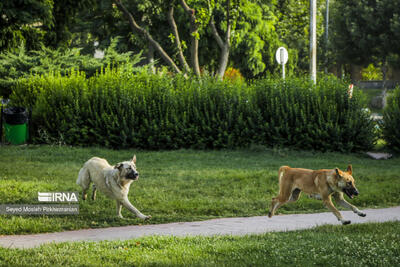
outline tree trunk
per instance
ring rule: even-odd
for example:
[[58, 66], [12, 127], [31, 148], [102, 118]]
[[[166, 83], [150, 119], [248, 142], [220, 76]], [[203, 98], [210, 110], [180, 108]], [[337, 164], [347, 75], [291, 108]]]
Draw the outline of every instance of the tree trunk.
[[154, 60], [154, 49], [150, 42], [148, 44], [148, 50], [147, 57], [149, 66], [150, 64], [150, 69], [153, 74], [155, 73]]
[[225, 73], [228, 64], [230, 47], [231, 28], [230, 17], [230, 0], [228, 0], [227, 3], [227, 30], [225, 34], [225, 40], [222, 40], [222, 39], [218, 33], [213, 17], [211, 17], [210, 22], [212, 33], [219, 47], [221, 52], [220, 57], [218, 70], [216, 74], [216, 76], [220, 79], [222, 79]]
[[219, 63], [219, 67], [217, 72], [217, 76], [221, 79], [222, 79], [224, 75], [228, 64], [229, 56], [229, 45], [225, 44], [221, 50], [221, 53]]
[[187, 63], [183, 53], [182, 47], [178, 30], [177, 26], [175, 22], [173, 14], [174, 14], [174, 7], [172, 3], [171, 5], [167, 15], [168, 21], [172, 29], [173, 33], [175, 37], [175, 41], [176, 47], [178, 51], [178, 58], [186, 73], [189, 73], [190, 71], [189, 65]]
[[191, 64], [194, 72], [197, 76], [201, 76], [198, 58], [198, 40], [199, 36], [198, 29], [198, 24], [196, 21], [195, 10], [190, 8], [186, 3], [184, 0], [181, 0], [180, 2], [183, 8], [190, 18], [190, 25], [191, 45]]
[[222, 79], [226, 70], [229, 58], [229, 51], [230, 47], [229, 40], [230, 38], [224, 42], [219, 35], [212, 17], [211, 21], [210, 19], [210, 24], [214, 38], [216, 39], [217, 43], [220, 48], [220, 56], [218, 69], [216, 75], [218, 78]]
[[180, 73], [181, 73], [181, 71], [157, 41], [155, 41], [148, 31], [138, 25], [132, 15], [126, 8], [122, 3], [121, 0], [114, 0], [115, 3], [119, 9], [127, 18], [132, 31], [134, 31], [144, 35], [144, 36], [155, 50], [157, 51], [164, 60], [175, 72]]

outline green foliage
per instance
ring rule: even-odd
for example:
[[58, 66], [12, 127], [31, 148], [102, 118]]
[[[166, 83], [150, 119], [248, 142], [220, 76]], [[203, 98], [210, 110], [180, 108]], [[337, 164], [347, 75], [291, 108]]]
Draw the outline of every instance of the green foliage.
[[232, 82], [244, 82], [244, 78], [238, 69], [237, 69], [230, 67], [225, 71], [225, 73], [223, 79], [226, 80], [228, 80]]
[[53, 20], [51, 25], [47, 24], [43, 25], [43, 30], [46, 32], [45, 37], [45, 45], [54, 48], [58, 48], [62, 47], [65, 48], [70, 47], [73, 37], [72, 30], [76, 24], [80, 21], [81, 16], [79, 16], [79, 12], [88, 12], [91, 10], [91, 6], [96, 5], [96, 0], [81, 0], [77, 1], [71, 0], [53, 0], [52, 7], [52, 12]]
[[371, 0], [367, 1], [349, 0], [335, 0], [332, 6], [333, 16], [332, 24], [333, 40], [339, 62], [362, 64], [370, 63], [387, 62], [394, 64], [393, 60], [397, 60], [397, 64], [399, 64], [399, 48], [400, 44], [399, 31], [400, 2], [389, 0]]
[[394, 92], [392, 96], [388, 100], [387, 106], [383, 113], [383, 117], [382, 130], [384, 138], [387, 143], [389, 148], [395, 150], [400, 151], [400, 88], [397, 88]]
[[275, 29], [277, 22], [277, 17], [274, 13], [274, 9], [272, 3], [267, 3], [255, 1], [240, 1], [239, 12], [239, 16], [236, 22], [236, 29], [232, 35], [231, 61], [234, 67], [239, 69], [243, 73], [245, 77], [249, 78], [262, 75], [267, 71], [273, 72], [278, 65], [275, 61], [275, 51], [281, 44]]
[[140, 60], [141, 53], [133, 56], [131, 53], [124, 53], [120, 54], [115, 51], [118, 38], [114, 39], [109, 47], [105, 49], [105, 56], [101, 59], [94, 58], [90, 55], [82, 55], [79, 49], [75, 49], [61, 51], [60, 49], [54, 50], [44, 47], [40, 50], [27, 52], [24, 46], [20, 46], [17, 52], [5, 52], [0, 54], [0, 95], [6, 97], [10, 95], [13, 88], [17, 82], [17, 78], [27, 77], [32, 74], [41, 75], [50, 72], [58, 72], [62, 75], [69, 73], [71, 69], [84, 71], [87, 77], [92, 76], [104, 66], [111, 64], [120, 64], [124, 63], [137, 64]]
[[[256, 76], [261, 76], [268, 71], [273, 73], [277, 66], [274, 60], [275, 49], [281, 45], [275, 30], [277, 18], [274, 14], [275, 10], [274, 6], [276, 1], [266, 2], [255, 0], [230, 1], [229, 15], [231, 24], [231, 35], [230, 60], [229, 65], [240, 70], [245, 77], [252, 78]], [[102, 0], [100, 4], [96, 5], [88, 12], [84, 11], [83, 17], [86, 23], [78, 22], [81, 26], [75, 34], [80, 34], [84, 31], [90, 33], [85, 35], [91, 40], [96, 39], [101, 41], [100, 45], [106, 43], [109, 38], [115, 36], [124, 36], [120, 40], [118, 48], [127, 51], [147, 50], [149, 44], [142, 35], [133, 33], [124, 15], [116, 8], [110, 8], [109, 0]], [[198, 54], [201, 67], [209, 73], [213, 73], [218, 67], [220, 50], [211, 32], [209, 24], [212, 13], [220, 36], [224, 36], [227, 24], [227, 1], [206, 1], [192, 0], [186, 2], [195, 13], [198, 31], [194, 34], [199, 41], [199, 47]], [[153, 37], [177, 64], [178, 61], [176, 48], [173, 41], [174, 37], [166, 16], [170, 6], [164, 1], [144, 1], [122, 1], [127, 9], [131, 11], [140, 25], [145, 27]], [[182, 43], [184, 55], [189, 63], [190, 53], [190, 42], [191, 34], [189, 17], [183, 9], [179, 1], [174, 1], [174, 18], [179, 30], [180, 39]], [[165, 62], [156, 52], [155, 56], [161, 64]], [[293, 64], [287, 66], [292, 69]], [[290, 60], [295, 56], [291, 55]]]
[[72, 71], [64, 78], [58, 72], [19, 80], [11, 97], [13, 104], [27, 106], [33, 108], [33, 125], [35, 130], [34, 141], [39, 142], [47, 141], [37, 132], [46, 133], [46, 138], [61, 139], [67, 144], [80, 145], [98, 145], [115, 148], [130, 147], [153, 149], [198, 148], [203, 149], [244, 147], [253, 144], [272, 146], [287, 146], [305, 149], [345, 151], [353, 151], [370, 149], [374, 142], [374, 125], [367, 112], [362, 111], [361, 96], [357, 91], [351, 99], [347, 96], [347, 84], [332, 78], [321, 79], [315, 88], [309, 80], [301, 79], [291, 79], [286, 81], [267, 79], [257, 81], [250, 85], [225, 81], [217, 81], [213, 78], [189, 79], [180, 76], [174, 77], [154, 75], [143, 72], [133, 74], [131, 68], [125, 66], [117, 69], [108, 67], [88, 80], [83, 72]]
[[[310, 17], [309, 0], [281, 0], [276, 2], [276, 11], [275, 13], [278, 18], [278, 21], [275, 27], [276, 28], [276, 32], [286, 48], [288, 48], [289, 54], [289, 60], [287, 65], [288, 69], [288, 73], [294, 72], [298, 73], [308, 71], [309, 67], [309, 23]], [[322, 11], [325, 7], [325, 1], [318, 1], [317, 8], [317, 36], [320, 43], [320, 38], [324, 32], [323, 15]], [[270, 54], [274, 55], [275, 51], [271, 51]], [[319, 43], [317, 47], [321, 47]]]
[[258, 122], [255, 122], [256, 128], [256, 136], [260, 138], [259, 142], [270, 146], [279, 145], [289, 146], [306, 149], [344, 151], [365, 150], [370, 148], [375, 141], [374, 130], [374, 123], [369, 119], [370, 114], [362, 110], [363, 106], [362, 96], [357, 91], [350, 100], [346, 90], [347, 84], [332, 77], [326, 77], [319, 80], [315, 89], [309, 80], [290, 79], [283, 83], [270, 80], [262, 80], [254, 83], [254, 98], [251, 102], [256, 103], [252, 109], [258, 114]]
[[8, 0], [2, 0], [0, 3], [0, 51], [8, 50], [18, 46], [22, 43], [30, 49], [38, 49], [43, 42], [43, 37], [45, 33], [40, 27], [41, 25], [46, 24], [50, 27], [53, 25], [53, 20], [54, 18], [52, 13], [53, 1], [51, 0], [26, 0], [22, 1]]
[[362, 80], [368, 80], [366, 81], [375, 80], [381, 80], [383, 79], [383, 75], [381, 69], [376, 67], [372, 64], [370, 64], [365, 68], [363, 68], [361, 72], [362, 78]]

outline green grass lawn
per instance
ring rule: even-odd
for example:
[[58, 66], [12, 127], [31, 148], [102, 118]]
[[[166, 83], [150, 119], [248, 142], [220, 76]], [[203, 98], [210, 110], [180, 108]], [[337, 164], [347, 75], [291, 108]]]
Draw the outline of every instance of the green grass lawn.
[[271, 233], [239, 237], [225, 236], [203, 237], [187, 237], [183, 238], [154, 236], [124, 241], [81, 242], [44, 245], [38, 248], [25, 250], [0, 248], [0, 266], [400, 266], [400, 222], [389, 222], [380, 224], [369, 224], [342, 226], [324, 226], [308, 230], [289, 232]]
[[[350, 201], [361, 208], [386, 207], [400, 204], [400, 158], [381, 161], [372, 160], [361, 154], [324, 153], [257, 148], [244, 150], [199, 151], [189, 150], [165, 151], [109, 150], [97, 148], [82, 148], [39, 146], [1, 146], [0, 151], [0, 203], [14, 203], [37, 204], [37, 191], [81, 191], [75, 183], [79, 170], [85, 161], [94, 156], [104, 157], [112, 164], [129, 159], [136, 153], [138, 159], [137, 163], [140, 179], [132, 185], [129, 196], [132, 203], [145, 214], [154, 216], [149, 222], [144, 222], [130, 214], [125, 208], [122, 212], [126, 219], [120, 219], [115, 216], [115, 203], [100, 193], [96, 202], [79, 200], [80, 214], [75, 216], [22, 216], [0, 215], [0, 234], [18, 234], [61, 231], [65, 230], [139, 224], [150, 224], [183, 221], [190, 221], [224, 217], [266, 215], [271, 197], [276, 195], [278, 191], [277, 170], [282, 165], [317, 169], [338, 167], [344, 170], [350, 162], [353, 166], [354, 176], [361, 195]], [[298, 202], [286, 205], [279, 209], [277, 213], [301, 213], [327, 211], [321, 202], [302, 196]]]

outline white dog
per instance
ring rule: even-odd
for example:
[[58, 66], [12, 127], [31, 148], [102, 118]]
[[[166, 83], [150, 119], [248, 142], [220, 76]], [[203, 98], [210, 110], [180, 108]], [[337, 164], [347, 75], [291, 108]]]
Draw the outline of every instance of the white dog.
[[112, 166], [104, 159], [96, 157], [89, 159], [80, 170], [76, 183], [81, 186], [83, 190], [82, 195], [83, 200], [86, 200], [87, 196], [87, 191], [90, 187], [90, 183], [93, 182], [93, 190], [92, 199], [95, 200], [96, 196], [96, 191], [97, 189], [109, 197], [116, 200], [117, 206], [117, 214], [121, 219], [122, 217], [121, 211], [122, 205], [130, 211], [140, 218], [145, 220], [152, 217], [143, 214], [131, 204], [128, 198], [129, 189], [132, 182], [138, 180], [139, 174], [136, 170], [136, 154], [131, 161], [125, 161]]

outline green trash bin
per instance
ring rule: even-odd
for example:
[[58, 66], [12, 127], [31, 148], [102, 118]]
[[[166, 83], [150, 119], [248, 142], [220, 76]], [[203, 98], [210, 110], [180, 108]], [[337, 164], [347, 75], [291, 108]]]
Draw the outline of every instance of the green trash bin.
[[14, 145], [18, 145], [26, 143], [28, 139], [28, 113], [26, 108], [20, 107], [9, 107], [4, 109], [3, 114], [4, 122], [5, 140], [10, 143]]

